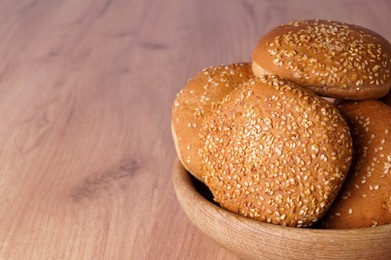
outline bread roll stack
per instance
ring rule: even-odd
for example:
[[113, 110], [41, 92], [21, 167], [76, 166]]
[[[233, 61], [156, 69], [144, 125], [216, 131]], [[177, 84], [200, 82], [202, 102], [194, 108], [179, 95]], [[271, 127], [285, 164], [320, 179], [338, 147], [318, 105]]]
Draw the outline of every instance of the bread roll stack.
[[[234, 64], [208, 68], [196, 75], [177, 96], [172, 109], [172, 128], [178, 156], [187, 170], [194, 176], [206, 184], [221, 207], [243, 216], [270, 223], [298, 227], [308, 227], [319, 221], [323, 228], [351, 228], [375, 226], [391, 223], [391, 148], [389, 137], [391, 117], [391, 108], [375, 99], [381, 98], [389, 92], [391, 84], [391, 44], [377, 33], [363, 27], [333, 21], [315, 20], [303, 20], [278, 26], [261, 37], [253, 52], [252, 63]], [[337, 107], [330, 101], [336, 99], [343, 103]]]

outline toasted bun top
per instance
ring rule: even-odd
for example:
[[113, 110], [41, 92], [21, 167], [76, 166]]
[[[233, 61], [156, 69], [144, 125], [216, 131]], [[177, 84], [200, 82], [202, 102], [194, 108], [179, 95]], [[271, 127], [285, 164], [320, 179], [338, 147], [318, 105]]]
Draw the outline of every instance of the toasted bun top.
[[187, 85], [178, 94], [172, 108], [172, 128], [173, 136], [177, 151], [178, 156], [185, 168], [197, 178], [201, 180], [201, 173], [200, 164], [198, 159], [199, 137], [199, 129], [205, 114], [218, 102], [229, 93], [241, 84], [254, 76], [251, 69], [251, 64], [247, 63], [240, 63], [231, 65], [211, 67], [207, 68], [188, 81]]
[[316, 20], [306, 20], [298, 21], [278, 26], [261, 38], [253, 53], [253, 66], [255, 74], [262, 74], [269, 73], [276, 74], [283, 78], [310, 89], [320, 95], [349, 99], [360, 99], [377, 98], [383, 96], [389, 91], [391, 83], [390, 73], [391, 67], [391, 44], [377, 33], [359, 26], [332, 21]]
[[354, 158], [352, 166], [347, 178], [336, 200], [323, 221], [324, 226], [330, 228], [355, 228], [376, 226], [391, 223], [391, 107], [379, 101], [373, 100], [344, 103], [339, 106], [340, 110], [346, 119], [350, 127], [354, 145]]
[[350, 134], [346, 124], [336, 107], [312, 93], [275, 76], [265, 76], [258, 79], [251, 80], [229, 94], [205, 117], [203, 127], [200, 131], [201, 139], [200, 157], [203, 169], [205, 183], [211, 190], [216, 200], [222, 207], [251, 218], [283, 225], [296, 226], [309, 226], [324, 214], [335, 197], [345, 177], [350, 165], [352, 151]]

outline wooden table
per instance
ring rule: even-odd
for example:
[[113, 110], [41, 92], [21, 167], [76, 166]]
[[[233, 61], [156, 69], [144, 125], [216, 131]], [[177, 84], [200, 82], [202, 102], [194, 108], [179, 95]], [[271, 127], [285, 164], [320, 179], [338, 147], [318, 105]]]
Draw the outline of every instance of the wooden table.
[[224, 1], [192, 1], [68, 0], [60, 1], [44, 0], [24, 1], [2, 0], [0, 4], [0, 112], [0, 259], [232, 259], [237, 258], [210, 240], [193, 227], [178, 204], [171, 181], [171, 170], [176, 156], [170, 129], [170, 111], [175, 95], [196, 72], [208, 66], [250, 60], [252, 50], [260, 36], [278, 24], [296, 19], [313, 18], [335, 19], [364, 26], [374, 30], [391, 40], [391, 2], [386, 0], [333, 1]]

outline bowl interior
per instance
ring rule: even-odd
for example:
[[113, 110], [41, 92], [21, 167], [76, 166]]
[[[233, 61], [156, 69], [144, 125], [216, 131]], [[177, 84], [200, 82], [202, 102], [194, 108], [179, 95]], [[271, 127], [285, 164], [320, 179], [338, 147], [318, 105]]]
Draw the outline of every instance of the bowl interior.
[[223, 209], [213, 202], [213, 196], [207, 187], [189, 174], [178, 160], [174, 163], [173, 178], [174, 187], [180, 204], [192, 223], [203, 233], [227, 249], [246, 259], [257, 259], [261, 258], [274, 259], [288, 258], [295, 259], [312, 259], [316, 258], [331, 259], [352, 259], [352, 257], [378, 259], [383, 259], [391, 257], [391, 225], [387, 225], [370, 228], [335, 230], [327, 229], [286, 227], [272, 224], [264, 223], [243, 217]]

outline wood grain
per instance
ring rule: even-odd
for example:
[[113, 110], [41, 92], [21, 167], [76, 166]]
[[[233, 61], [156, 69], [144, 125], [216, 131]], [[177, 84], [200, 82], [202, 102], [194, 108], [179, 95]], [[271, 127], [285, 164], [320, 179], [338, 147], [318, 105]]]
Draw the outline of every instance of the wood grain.
[[327, 18], [358, 24], [375, 30], [390, 41], [389, 18], [391, 14], [391, 4], [388, 0], [306, 1], [205, 1], [190, 1], [66, 0], [62, 1], [40, 0], [20, 1], [0, 0], [0, 113], [0, 259], [235, 259], [233, 255], [207, 238], [191, 224], [177, 202], [171, 180], [171, 171], [175, 155], [170, 129], [170, 109], [176, 94], [191, 76], [204, 67], [249, 60], [253, 49], [260, 35], [279, 23], [301, 18]]

